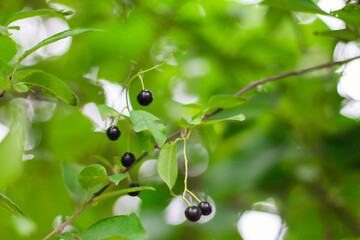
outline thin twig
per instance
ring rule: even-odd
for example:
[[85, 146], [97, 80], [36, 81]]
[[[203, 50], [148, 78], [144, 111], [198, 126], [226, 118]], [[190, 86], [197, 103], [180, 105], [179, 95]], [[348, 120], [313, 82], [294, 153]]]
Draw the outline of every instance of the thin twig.
[[[288, 77], [291, 76], [300, 75], [308, 72], [325, 68], [329, 68], [337, 65], [341, 65], [360, 58], [360, 56], [341, 61], [333, 62], [312, 67], [300, 70], [289, 72], [284, 73], [253, 82], [251, 82], [242, 89], [235, 94], [235, 96], [239, 96], [261, 84]], [[57, 233], [62, 232], [65, 227], [76, 217], [82, 212], [93, 202], [94, 198], [102, 194], [112, 183], [110, 180], [102, 189], [101, 188], [98, 192], [94, 193], [92, 197], [78, 210], [65, 222], [43, 239], [45, 240], [49, 239]], [[179, 136], [183, 132], [188, 130], [191, 126], [181, 129], [171, 135], [166, 139], [166, 143], [170, 141]], [[135, 162], [132, 166], [121, 171], [120, 173], [125, 173], [129, 171], [133, 167], [144, 158], [150, 154], [148, 152], [144, 152]], [[224, 110], [220, 108], [208, 114], [203, 117], [203, 121], [204, 121]], [[156, 148], [159, 148], [159, 146], [155, 145]]]

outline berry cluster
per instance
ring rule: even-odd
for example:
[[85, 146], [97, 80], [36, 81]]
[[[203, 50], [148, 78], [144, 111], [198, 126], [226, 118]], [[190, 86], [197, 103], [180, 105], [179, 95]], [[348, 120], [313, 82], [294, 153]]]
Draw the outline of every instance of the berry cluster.
[[[143, 90], [137, 94], [137, 101], [140, 105], [144, 106], [148, 106], [153, 100], [153, 95], [151, 91], [149, 90]], [[117, 127], [113, 125], [109, 127], [106, 132], [108, 138], [113, 141], [117, 140], [121, 135], [121, 132], [118, 127]], [[126, 167], [125, 164], [124, 166]]]
[[201, 217], [203, 215], [210, 215], [212, 211], [212, 207], [210, 203], [206, 201], [202, 201], [197, 205], [199, 206], [189, 206], [185, 211], [185, 215], [188, 220], [192, 222], [194, 222], [198, 221]]

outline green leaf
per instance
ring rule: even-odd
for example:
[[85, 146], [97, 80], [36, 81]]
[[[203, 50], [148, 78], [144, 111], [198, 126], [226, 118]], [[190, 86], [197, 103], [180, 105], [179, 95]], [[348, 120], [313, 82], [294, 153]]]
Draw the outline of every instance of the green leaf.
[[77, 235], [83, 240], [102, 240], [111, 237], [122, 237], [131, 240], [139, 240], [146, 239], [147, 234], [138, 217], [134, 212], [129, 215], [115, 216], [104, 219], [96, 223], [90, 227], [85, 231]]
[[214, 151], [216, 144], [217, 137], [216, 135], [215, 128], [211, 125], [206, 125], [208, 126], [203, 126], [198, 129], [198, 133], [209, 153], [211, 153]]
[[120, 181], [121, 181], [127, 177], [129, 175], [126, 173], [122, 174], [118, 174], [110, 176], [109, 177], [110, 181], [114, 182], [116, 186], [117, 185], [118, 185]]
[[25, 124], [24, 117], [24, 109], [17, 105], [10, 107], [9, 116], [11, 112], [16, 120], [14, 120], [10, 127], [9, 132], [5, 138], [0, 142], [0, 190], [4, 188], [14, 180], [20, 175], [22, 168], [22, 158], [24, 149], [25, 135], [24, 128]]
[[187, 108], [193, 109], [197, 109], [199, 110], [203, 108], [204, 107], [200, 104], [196, 103], [189, 103], [191, 104], [186, 104], [182, 105], [182, 107]]
[[65, 11], [64, 9], [60, 10], [52, 9], [36, 9], [38, 10], [26, 11], [25, 11], [17, 13], [11, 17], [10, 18], [7, 22], [7, 24], [8, 24], [17, 20], [33, 17], [38, 16], [46, 15], [50, 15], [67, 16], [73, 14], [73, 12], [71, 11]]
[[76, 106], [78, 103], [78, 98], [75, 94], [65, 83], [55, 76], [51, 74], [45, 72], [39, 71], [33, 71], [29, 74], [27, 74], [25, 78], [21, 79], [18, 83], [27, 84], [31, 84], [39, 86], [51, 92], [53, 95], [62, 100], [66, 103], [70, 105]]
[[24, 212], [22, 211], [20, 207], [15, 204], [10, 198], [5, 195], [1, 193], [0, 194], [0, 208], [1, 208], [9, 212], [14, 215], [18, 215], [25, 216]]
[[78, 181], [79, 181], [81, 187], [86, 190], [90, 189], [101, 183], [105, 182], [109, 180], [109, 178], [107, 175], [106, 169], [101, 165], [97, 164], [93, 164], [84, 168], [80, 173], [78, 177]]
[[17, 52], [16, 43], [9, 37], [4, 36], [0, 36], [0, 65], [4, 65], [10, 62], [16, 54]]
[[37, 45], [30, 49], [26, 51], [25, 52], [24, 54], [20, 56], [18, 60], [17, 65], [25, 58], [29, 55], [37, 50], [42, 47], [52, 43], [70, 36], [72, 36], [83, 33], [93, 31], [100, 31], [95, 29], [79, 28], [75, 28], [73, 29], [65, 30], [65, 31], [58, 33], [38, 43]]
[[156, 122], [160, 119], [148, 112], [140, 110], [136, 111], [131, 111], [130, 114], [130, 118], [133, 125], [133, 127], [136, 132], [140, 132], [145, 130], [149, 130], [152, 134], [156, 142], [161, 146], [165, 143], [166, 139], [166, 127], [162, 124]]
[[45, 88], [42, 88], [42, 92], [45, 97], [50, 98], [56, 98], [56, 95], [54, 94], [50, 91]]
[[325, 36], [333, 38], [338, 40], [349, 41], [354, 41], [358, 39], [359, 37], [357, 33], [349, 29], [343, 29], [339, 30], [336, 30], [320, 32], [315, 32], [315, 35]]
[[76, 164], [65, 161], [66, 162], [62, 162], [62, 171], [64, 182], [70, 194], [73, 198], [79, 202], [83, 202], [85, 195], [85, 190], [83, 189], [82, 188], [77, 180], [77, 178], [80, 173], [85, 167], [81, 165]]
[[103, 194], [95, 198], [94, 197], [94, 202], [97, 202], [105, 200], [110, 198], [117, 197], [121, 195], [124, 195], [130, 193], [128, 192], [144, 191], [149, 190], [154, 191], [156, 190], [152, 187], [142, 186], [139, 187], [127, 188], [114, 191]]
[[144, 130], [146, 131], [136, 132], [136, 135], [141, 145], [147, 153], [148, 152], [151, 156], [154, 152], [155, 147], [154, 145], [154, 141], [155, 141], [153, 137], [148, 130]]
[[343, 8], [339, 10], [335, 11], [333, 11], [329, 14], [344, 21], [345, 23], [354, 27], [357, 29], [359, 29], [360, 25], [360, 10], [358, 6], [354, 3], [352, 4], [348, 4]]
[[114, 109], [106, 105], [98, 105], [98, 109], [100, 114], [103, 121], [107, 119], [109, 117], [116, 117], [120, 116], [120, 113]]
[[68, 232], [65, 232], [61, 234], [60, 233], [59, 238], [66, 240], [74, 240], [75, 239], [73, 235], [72, 234]]
[[262, 4], [277, 8], [290, 11], [304, 12], [317, 14], [328, 15], [328, 14], [318, 7], [315, 3], [310, 0], [264, 0], [264, 1], [260, 3]]
[[230, 95], [216, 95], [214, 96], [213, 96], [209, 99], [208, 106], [209, 109], [226, 108], [232, 108], [238, 106], [247, 100], [244, 99], [236, 96]]
[[27, 85], [19, 83], [15, 83], [17, 84], [14, 84], [14, 89], [18, 92], [22, 93], [27, 92], [29, 91], [29, 87]]
[[161, 148], [157, 162], [157, 166], [159, 174], [159, 175], [164, 182], [168, 185], [170, 191], [171, 191], [176, 181], [178, 173], [177, 154], [176, 141], [169, 143], [166, 144]]

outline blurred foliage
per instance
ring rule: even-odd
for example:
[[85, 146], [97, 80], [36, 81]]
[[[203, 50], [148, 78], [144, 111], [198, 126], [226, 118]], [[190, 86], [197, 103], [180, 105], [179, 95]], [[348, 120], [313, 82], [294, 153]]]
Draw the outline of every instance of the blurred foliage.
[[[312, 66], [331, 61], [336, 43], [340, 41], [359, 41], [359, 8], [352, 1], [343, 9], [330, 14], [343, 20], [347, 24], [345, 30], [337, 31], [331, 30], [315, 14], [313, 20], [305, 24], [299, 20], [302, 13], [291, 12], [298, 10], [313, 13], [326, 14], [309, 0], [267, 1], [259, 5], [246, 5], [238, 1], [216, 0], [199, 1], [153, 0], [53, 0], [1, 0], [0, 5], [0, 25], [4, 26], [11, 17], [23, 10], [51, 8], [53, 2], [71, 7], [75, 14], [66, 20], [71, 28], [91, 28], [104, 30], [74, 37], [69, 50], [62, 56], [43, 59], [33, 66], [20, 68], [45, 71], [64, 81], [79, 98], [79, 105], [75, 107], [56, 100], [48, 100], [36, 87], [33, 92], [9, 91], [0, 100], [0, 124], [11, 125], [9, 134], [0, 145], [0, 172], [11, 175], [11, 181], [2, 192], [26, 214], [27, 218], [16, 218], [7, 212], [0, 210], [0, 231], [2, 239], [41, 239], [52, 231], [55, 216], [72, 216], [78, 204], [70, 196], [63, 179], [63, 165], [74, 166], [71, 179], [85, 166], [101, 163], [96, 154], [114, 163], [125, 152], [130, 151], [139, 157], [144, 149], [126, 120], [120, 120], [118, 124], [123, 133], [118, 141], [109, 141], [104, 133], [93, 131], [95, 126], [81, 111], [87, 103], [104, 104], [106, 99], [100, 84], [85, 78], [94, 68], [98, 68], [97, 78], [123, 85], [137, 72], [156, 65], [173, 53], [174, 58], [160, 68], [142, 75], [146, 88], [154, 93], [154, 102], [146, 108], [136, 104], [136, 95], [142, 88], [139, 80], [134, 81], [130, 91], [130, 100], [134, 110], [145, 110], [155, 115], [167, 128], [168, 135], [180, 129], [182, 117], [195, 115], [199, 109], [186, 107], [177, 101], [178, 90], [184, 91], [180, 96], [196, 96], [200, 105], [205, 106], [213, 95], [232, 95], [250, 82], [284, 72]], [[215, 201], [217, 212], [214, 218], [206, 224], [185, 223], [175, 226], [166, 224], [163, 213], [171, 198], [166, 183], [151, 184], [157, 191], [143, 191], [140, 196], [142, 200], [140, 219], [148, 233], [148, 239], [242, 239], [235, 227], [240, 213], [251, 209], [254, 203], [273, 199], [281, 216], [288, 226], [285, 240], [306, 239], [354, 239], [360, 236], [360, 173], [359, 122], [341, 115], [342, 99], [336, 91], [339, 75], [332, 69], [326, 69], [264, 85], [243, 95], [248, 100], [235, 108], [246, 116], [246, 121], [228, 121], [204, 127], [190, 137], [189, 144], [202, 143], [209, 152], [209, 163], [205, 173], [189, 179], [189, 189], [195, 192], [204, 192]], [[112, 208], [116, 199], [111, 199], [89, 207], [71, 223], [81, 233], [100, 220], [112, 216]], [[56, 109], [35, 107], [35, 116], [13, 117], [14, 98], [56, 102]], [[22, 125], [26, 128], [25, 154], [33, 154], [34, 158], [18, 165], [20, 152], [14, 152], [11, 146], [23, 144]], [[183, 168], [179, 165], [180, 173], [173, 190], [177, 195], [183, 188]], [[3, 49], [0, 44], [0, 59], [6, 59], [14, 54], [11, 48]], [[1, 43], [7, 34], [16, 31], [0, 27]], [[130, 171], [131, 178], [137, 180], [140, 163]], [[3, 67], [10, 74], [15, 61]], [[123, 189], [128, 184], [121, 182], [112, 189]], [[55, 15], [68, 15], [70, 12], [55, 11]], [[0, 76], [1, 87], [7, 76]], [[16, 142], [10, 146], [3, 145], [12, 141]], [[44, 19], [55, 17], [43, 14]], [[26, 147], [29, 140], [34, 147]]]

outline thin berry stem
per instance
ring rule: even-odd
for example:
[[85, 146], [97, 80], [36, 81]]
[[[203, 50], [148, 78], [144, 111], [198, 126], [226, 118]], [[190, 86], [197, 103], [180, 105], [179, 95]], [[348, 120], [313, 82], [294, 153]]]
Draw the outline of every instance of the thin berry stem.
[[188, 193], [199, 203], [202, 201], [193, 193], [189, 190], [188, 189], [186, 190], [187, 192]]
[[142, 78], [141, 75], [137, 76], [139, 77], [142, 87], [142, 90], [145, 90], [144, 83]]
[[188, 170], [188, 160], [186, 154], [186, 138], [184, 138], [183, 151], [184, 160], [185, 168], [184, 186], [184, 190], [183, 192], [182, 199], [186, 200], [185, 199], [185, 195], [187, 191], [187, 186]]

